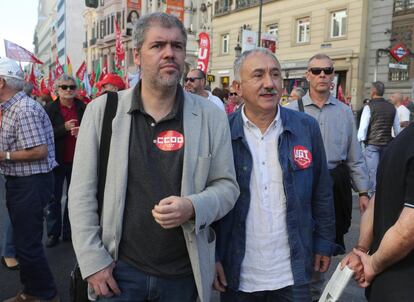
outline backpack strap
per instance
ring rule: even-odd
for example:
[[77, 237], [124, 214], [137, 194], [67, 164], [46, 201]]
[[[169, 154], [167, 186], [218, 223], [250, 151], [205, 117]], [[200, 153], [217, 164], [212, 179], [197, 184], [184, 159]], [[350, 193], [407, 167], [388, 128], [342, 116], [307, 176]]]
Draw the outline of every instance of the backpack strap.
[[300, 112], [304, 112], [304, 106], [302, 98], [301, 98], [297, 100], [298, 104], [298, 108]]
[[107, 92], [107, 100], [104, 113], [102, 127], [101, 135], [99, 152], [98, 175], [98, 188], [97, 192], [98, 208], [98, 213], [99, 217], [101, 216], [106, 178], [107, 170], [107, 164], [109, 155], [110, 147], [112, 132], [112, 121], [116, 114], [118, 103], [118, 94], [115, 92]]

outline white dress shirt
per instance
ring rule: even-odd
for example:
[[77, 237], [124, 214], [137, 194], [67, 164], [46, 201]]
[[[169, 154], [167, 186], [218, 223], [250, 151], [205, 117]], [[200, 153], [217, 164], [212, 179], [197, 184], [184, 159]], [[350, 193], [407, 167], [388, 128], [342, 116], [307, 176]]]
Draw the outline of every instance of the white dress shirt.
[[225, 108], [224, 103], [220, 100], [221, 99], [213, 95], [212, 94], [211, 92], [206, 90], [207, 94], [208, 92], [208, 97], [207, 97], [209, 101], [213, 102], [215, 104], [222, 110], [225, 112]]
[[250, 192], [251, 196], [249, 209], [246, 221], [246, 244], [245, 255], [241, 266], [241, 270], [239, 290], [246, 292], [251, 292], [281, 289], [294, 284], [291, 266], [286, 219], [286, 198], [284, 193], [283, 176], [278, 153], [278, 140], [283, 128], [279, 109], [276, 117], [263, 135], [259, 128], [249, 121], [244, 112], [244, 105], [242, 109], [243, 126], [245, 135], [253, 161], [253, 166], [250, 183]]
[[[361, 115], [360, 126], [358, 132], [358, 142], [362, 142], [366, 140], [367, 133], [369, 126], [371, 116], [370, 107], [366, 104]], [[394, 120], [393, 124], [392, 129], [397, 136], [399, 134], [401, 130], [400, 125], [398, 114], [396, 114]]]

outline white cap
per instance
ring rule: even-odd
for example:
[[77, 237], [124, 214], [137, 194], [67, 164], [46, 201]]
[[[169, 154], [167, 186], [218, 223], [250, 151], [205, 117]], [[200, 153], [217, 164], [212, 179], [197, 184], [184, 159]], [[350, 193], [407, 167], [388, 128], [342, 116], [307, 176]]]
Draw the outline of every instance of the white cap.
[[24, 80], [24, 76], [23, 72], [20, 67], [15, 61], [8, 58], [0, 58], [0, 76], [10, 77], [15, 79]]

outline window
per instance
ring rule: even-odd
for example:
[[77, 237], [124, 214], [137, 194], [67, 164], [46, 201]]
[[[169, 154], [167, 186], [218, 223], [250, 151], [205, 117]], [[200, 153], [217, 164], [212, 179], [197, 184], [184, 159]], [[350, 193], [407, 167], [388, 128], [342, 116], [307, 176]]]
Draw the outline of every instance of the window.
[[229, 34], [225, 34], [221, 36], [221, 54], [228, 54], [229, 52]]
[[58, 42], [59, 42], [64, 38], [65, 34], [64, 30], [58, 37]]
[[276, 23], [272, 24], [271, 24], [267, 26], [267, 31], [268, 33], [273, 35], [276, 36], [276, 40], [278, 40], [278, 24]]
[[388, 76], [388, 80], [391, 81], [408, 81], [410, 77], [409, 78], [410, 62], [410, 58], [405, 57], [402, 61], [398, 63], [394, 58], [390, 58], [390, 66]]
[[341, 10], [339, 11], [333, 12], [332, 11], [330, 21], [331, 19], [331, 28], [330, 37], [333, 38], [343, 37], [346, 36], [347, 28], [347, 11], [345, 10]]
[[110, 33], [114, 33], [114, 19], [115, 17], [113, 13], [111, 16], [111, 29]]
[[309, 17], [305, 17], [303, 18], [297, 19], [297, 37], [296, 42], [299, 43], [306, 43], [310, 41], [310, 19]]

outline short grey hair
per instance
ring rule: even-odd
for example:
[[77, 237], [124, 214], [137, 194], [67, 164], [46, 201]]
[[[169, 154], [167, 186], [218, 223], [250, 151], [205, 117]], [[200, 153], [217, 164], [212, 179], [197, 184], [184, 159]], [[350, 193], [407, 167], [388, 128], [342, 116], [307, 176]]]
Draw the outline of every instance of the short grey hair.
[[32, 92], [33, 92], [34, 86], [32, 82], [26, 82], [28, 81], [24, 82], [23, 87], [23, 91], [29, 96], [31, 96]]
[[152, 25], [157, 24], [164, 28], [178, 28], [181, 32], [184, 39], [184, 47], [187, 43], [187, 34], [185, 29], [181, 21], [176, 17], [172, 15], [164, 13], [158, 12], [157, 12], [142, 16], [136, 23], [134, 27], [133, 34], [133, 44], [136, 49], [140, 50], [145, 40], [147, 31], [149, 30]]
[[66, 81], [72, 81], [77, 88], [77, 83], [75, 79], [71, 76], [66, 74], [63, 74], [55, 81], [54, 86], [55, 91], [57, 91], [59, 87], [61, 82]]
[[333, 66], [334, 63], [332, 59], [327, 55], [323, 53], [318, 53], [311, 57], [308, 61], [308, 69], [310, 65], [313, 60], [325, 60], [325, 59], [330, 61], [332, 66]]
[[376, 95], [379, 96], [383, 96], [385, 91], [385, 87], [384, 83], [380, 81], [377, 81], [372, 83], [372, 88], [376, 91]]
[[260, 53], [270, 57], [273, 59], [280, 65], [279, 61], [278, 60], [275, 56], [269, 49], [261, 47], [255, 47], [255, 48], [245, 51], [235, 60], [234, 65], [234, 73], [235, 79], [236, 81], [240, 81], [240, 72], [243, 64], [247, 58], [251, 55], [256, 53]]
[[23, 90], [23, 88], [25, 81], [21, 79], [13, 78], [14, 77], [1, 76], [6, 82], [8, 87], [14, 90], [21, 91]]
[[296, 92], [301, 98], [306, 94], [304, 89], [301, 87], [296, 87], [292, 90], [295, 91], [296, 91]]

